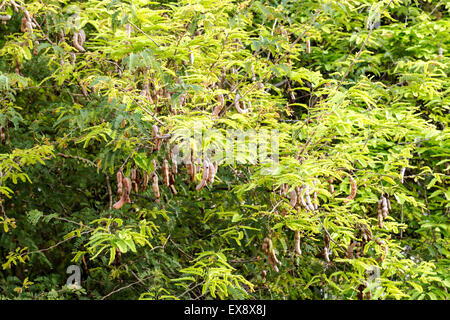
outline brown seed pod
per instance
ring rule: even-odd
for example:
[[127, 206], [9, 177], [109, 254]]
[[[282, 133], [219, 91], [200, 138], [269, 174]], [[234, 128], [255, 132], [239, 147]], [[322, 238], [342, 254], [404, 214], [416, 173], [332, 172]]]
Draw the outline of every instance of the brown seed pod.
[[85, 49], [80, 45], [79, 40], [79, 33], [77, 32], [75, 32], [73, 36], [72, 41], [74, 48], [81, 52], [85, 52]]
[[150, 179], [150, 176], [147, 174], [148, 173], [144, 171], [143, 175], [143, 179], [140, 188], [141, 186], [141, 192], [146, 190], [147, 187]]
[[298, 198], [296, 190], [295, 189], [293, 190], [289, 193], [290, 201], [289, 203], [291, 207], [295, 208], [296, 204], [297, 204]]
[[305, 197], [305, 200], [307, 207], [308, 210], [313, 211], [315, 210], [314, 205], [312, 203], [309, 192], [309, 188], [307, 185], [304, 190]]
[[208, 182], [212, 184], [213, 184], [216, 172], [216, 170], [217, 164], [216, 167], [213, 163], [212, 164], [210, 160], [209, 162], [209, 169]]
[[307, 39], [306, 42], [306, 53], [309, 54], [311, 53], [310, 44], [310, 39]]
[[355, 247], [357, 243], [356, 241], [351, 241], [351, 242], [348, 248], [347, 249], [346, 256], [347, 258], [352, 259], [354, 258], [353, 252]]
[[403, 185], [404, 181], [404, 176], [406, 169], [406, 167], [402, 167], [400, 173], [400, 181]]
[[217, 101], [218, 103], [214, 109], [212, 115], [214, 117], [218, 117], [218, 116], [220, 112], [223, 108], [225, 104], [224, 102], [224, 98], [223, 94], [219, 94], [217, 98]]
[[190, 50], [189, 57], [189, 61], [191, 65], [193, 65], [195, 60], [194, 57], [193, 51], [192, 53]]
[[303, 209], [308, 210], [308, 206], [305, 200], [304, 195], [305, 185], [304, 185], [300, 188], [296, 188], [298, 199], [300, 200], [300, 204]]
[[78, 33], [78, 42], [80, 46], [84, 46], [83, 45], [86, 39], [86, 35], [83, 29], [80, 29]]
[[170, 186], [169, 168], [169, 164], [167, 159], [164, 159], [162, 166], [162, 173], [163, 181], [166, 186]]
[[119, 209], [126, 203], [131, 203], [131, 201], [129, 197], [129, 194], [131, 190], [131, 180], [128, 178], [124, 178], [122, 179], [123, 189], [121, 198], [113, 205], [114, 210], [115, 209]]
[[121, 171], [118, 171], [116, 175], [117, 175], [117, 196], [118, 198], [121, 197], [123, 190], [123, 175]]
[[302, 255], [302, 252], [300, 247], [301, 237], [300, 231], [296, 230], [294, 234], [295, 241], [294, 250], [295, 248], [295, 253], [299, 254], [297, 255]]
[[210, 164], [208, 160], [206, 158], [203, 163], [203, 170], [202, 179], [198, 185], [196, 186], [196, 190], [200, 190], [204, 187], [206, 186], [208, 180], [209, 174], [209, 170]]
[[193, 163], [191, 162], [187, 163], [186, 162], [186, 166], [187, 172], [190, 178], [191, 182], [194, 181], [195, 173], [195, 168]]
[[158, 182], [158, 177], [156, 173], [153, 173], [152, 178], [152, 188], [155, 195], [156, 200], [155, 200], [158, 204], [160, 197], [160, 192]]
[[244, 108], [245, 109], [241, 108], [241, 104], [243, 104], [241, 100], [240, 101], [241, 97], [239, 93], [235, 94], [234, 105], [237, 111], [242, 114], [245, 114], [249, 112], [249, 110]]
[[131, 169], [130, 171], [130, 175], [131, 181], [132, 189], [136, 194], [138, 191], [137, 170], [135, 169]]
[[357, 193], [357, 186], [356, 182], [351, 175], [350, 177], [349, 175], [349, 179], [351, 188], [350, 195], [346, 198], [349, 200], [353, 200], [355, 197]]

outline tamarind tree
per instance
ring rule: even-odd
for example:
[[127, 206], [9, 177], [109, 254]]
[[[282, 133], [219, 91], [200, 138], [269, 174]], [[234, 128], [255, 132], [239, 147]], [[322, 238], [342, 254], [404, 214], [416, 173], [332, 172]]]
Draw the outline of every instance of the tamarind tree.
[[[449, 1], [404, 0], [304, 1], [276, 0], [82, 1], [0, 0], [0, 299], [448, 299], [449, 283], [449, 83]], [[266, 161], [256, 161], [246, 137], [228, 149], [226, 135], [236, 131], [268, 137]], [[68, 266], [75, 264], [83, 270], [80, 286], [66, 285]], [[184, 161], [175, 158], [174, 150], [186, 151]], [[226, 159], [217, 157], [221, 150], [228, 150]]]

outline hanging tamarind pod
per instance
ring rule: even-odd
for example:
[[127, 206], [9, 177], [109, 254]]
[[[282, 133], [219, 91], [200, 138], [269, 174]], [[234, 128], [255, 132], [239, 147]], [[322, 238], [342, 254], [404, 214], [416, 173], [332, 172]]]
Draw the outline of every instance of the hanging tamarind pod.
[[[317, 195], [317, 191], [315, 190], [314, 189], [313, 196], [313, 204], [314, 210], [318, 210], [318, 205], [319, 203]], [[316, 181], [314, 179], [313, 183], [314, 187], [316, 185]]]
[[295, 189], [293, 190], [289, 193], [290, 201], [289, 203], [291, 207], [295, 208], [295, 207], [297, 203], [297, 193]]
[[206, 186], [208, 180], [209, 174], [209, 167], [210, 165], [208, 160], [206, 158], [203, 163], [203, 170], [202, 179], [198, 185], [196, 186], [196, 190], [200, 190], [204, 187]]
[[216, 173], [214, 164], [210, 161], [208, 159], [209, 165], [209, 169], [208, 182], [212, 184], [213, 184], [215, 176]]
[[164, 159], [162, 166], [162, 173], [163, 181], [166, 186], [170, 186], [169, 169], [169, 164], [167, 159]]
[[72, 41], [74, 48], [81, 52], [85, 52], [84, 46], [83, 48], [79, 43], [79, 35], [76, 31], [73, 36]]
[[309, 37], [306, 41], [306, 53], [309, 54], [311, 53], [310, 42], [310, 40]]
[[298, 255], [302, 255], [302, 252], [300, 247], [301, 237], [300, 231], [296, 230], [294, 234], [295, 242], [294, 249], [296, 254], [297, 253]]
[[132, 189], [136, 194], [138, 191], [137, 172], [137, 170], [135, 169], [131, 169], [130, 171], [130, 175], [131, 181]]
[[123, 175], [121, 171], [118, 171], [116, 175], [117, 177], [117, 196], [118, 198], [121, 197], [123, 190]]
[[86, 39], [86, 35], [83, 29], [80, 29], [78, 33], [78, 42], [80, 46], [83, 46]]
[[308, 210], [308, 206], [305, 200], [304, 195], [305, 185], [304, 185], [298, 189], [297, 190], [298, 199], [300, 200], [300, 204], [303, 209]]
[[194, 55], [192, 51], [190, 49], [189, 52], [189, 61], [191, 65], [193, 65], [195, 60], [194, 59]]
[[353, 252], [355, 247], [357, 243], [357, 242], [352, 240], [350, 244], [347, 249], [346, 256], [349, 259], [353, 259], [354, 257], [354, 256]]
[[149, 182], [150, 177], [147, 172], [144, 171], [143, 176], [143, 178], [141, 186], [141, 192], [146, 190], [147, 187]]
[[357, 186], [356, 182], [351, 175], [350, 177], [349, 175], [349, 180], [351, 188], [350, 193], [350, 195], [345, 199], [349, 200], [353, 200], [355, 197], [357, 193]]
[[131, 203], [131, 201], [129, 197], [129, 194], [131, 190], [131, 181], [130, 179], [125, 177], [125, 178], [122, 179], [123, 189], [121, 198], [113, 205], [114, 210], [115, 209], [119, 209], [126, 203]]
[[219, 94], [217, 97], [217, 103], [218, 103], [214, 109], [212, 115], [214, 117], [218, 117], [218, 116], [220, 112], [223, 108], [225, 104], [224, 102], [224, 98], [223, 94]]
[[402, 167], [400, 171], [400, 181], [403, 185], [404, 181], [404, 176], [406, 169], [406, 167]]
[[326, 231], [324, 238], [324, 254], [325, 260], [328, 264], [330, 261], [329, 257], [330, 253], [330, 242], [331, 240], [329, 235]]
[[239, 93], [236, 93], [234, 101], [234, 105], [236, 109], [239, 113], [244, 114], [248, 112], [250, 110], [246, 109], [242, 109], [240, 105], [241, 103], [241, 97]]
[[386, 197], [383, 196], [381, 197], [382, 201], [382, 213], [383, 219], [386, 219], [388, 214], [388, 206]]
[[9, 15], [0, 15], [0, 21], [4, 21], [5, 22], [10, 20], [11, 18], [11, 16]]
[[308, 210], [313, 211], [315, 210], [314, 205], [312, 203], [309, 192], [309, 188], [307, 185], [304, 190], [305, 198], [305, 200], [307, 207]]
[[152, 178], [152, 188], [155, 195], [156, 200], [155, 200], [158, 204], [159, 202], [160, 196], [160, 192], [158, 182], [158, 177], [156, 173], [153, 173]]

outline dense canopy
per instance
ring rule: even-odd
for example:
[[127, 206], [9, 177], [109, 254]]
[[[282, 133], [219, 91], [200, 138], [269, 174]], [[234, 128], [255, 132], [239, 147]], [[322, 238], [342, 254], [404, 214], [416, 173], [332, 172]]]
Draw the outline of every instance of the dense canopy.
[[[76, 1], [0, 0], [0, 299], [447, 299], [450, 287], [449, 268], [449, 53], [449, 1], [389, 0], [306, 1], [286, 0]], [[70, 265], [81, 268], [81, 282], [68, 283]]]

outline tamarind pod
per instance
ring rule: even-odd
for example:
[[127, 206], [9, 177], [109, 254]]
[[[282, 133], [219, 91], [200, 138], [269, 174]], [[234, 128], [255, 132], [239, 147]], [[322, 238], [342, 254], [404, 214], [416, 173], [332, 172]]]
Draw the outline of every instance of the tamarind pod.
[[83, 29], [80, 29], [78, 33], [78, 44], [79, 42], [80, 46], [84, 46], [83, 45], [86, 39], [86, 35]]
[[307, 39], [306, 42], [306, 53], [309, 54], [311, 53], [310, 44], [310, 39]]
[[115, 204], [114, 202], [113, 208], [116, 209], [120, 209], [125, 203], [123, 197], [121, 197]]
[[271, 239], [266, 237], [266, 239], [265, 237], [262, 245], [262, 249], [265, 254], [269, 254], [268, 253], [272, 246], [272, 242]]
[[290, 200], [289, 204], [294, 208], [296, 206], [297, 202], [297, 193], [294, 188], [294, 190], [292, 190], [289, 194]]
[[281, 189], [281, 194], [284, 198], [285, 197], [287, 196], [288, 186], [287, 184], [282, 184]]
[[152, 130], [154, 137], [158, 138], [159, 136], [159, 129], [157, 125], [152, 125]]
[[178, 172], [177, 161], [174, 159], [172, 159], [172, 170], [173, 174], [177, 174]]
[[385, 197], [386, 199], [387, 204], [387, 208], [388, 214], [391, 210], [391, 205], [390, 201], [389, 196], [387, 193]]
[[208, 160], [206, 159], [205, 158], [203, 165], [203, 172], [202, 179], [198, 185], [196, 186], [196, 190], [200, 190], [205, 186], [206, 186], [208, 180], [209, 174], [209, 167], [210, 165]]
[[224, 98], [222, 94], [219, 94], [217, 98], [218, 103], [214, 109], [212, 115], [214, 117], [218, 117], [219, 114], [222, 109], [223, 109], [224, 105]]
[[217, 174], [218, 168], [218, 162], [216, 161], [214, 161], [213, 164], [215, 172], [215, 174]]
[[274, 260], [273, 253], [271, 252], [267, 255], [269, 264], [271, 265], [275, 272], [279, 272], [278, 266], [277, 265]]
[[9, 15], [0, 15], [0, 21], [7, 21], [11, 19], [11, 16]]
[[382, 195], [379, 200], [378, 203], [378, 211], [381, 211], [383, 206], [383, 202], [384, 196]]
[[160, 194], [160, 192], [158, 182], [158, 177], [156, 173], [153, 173], [152, 178], [152, 188], [156, 198], [156, 202], [159, 202]]
[[244, 114], [248, 112], [248, 110], [242, 109], [240, 106], [241, 101], [240, 100], [241, 97], [239, 93], [238, 92], [235, 96], [234, 103], [234, 105], [236, 109], [239, 113]]
[[304, 194], [305, 186], [304, 184], [298, 191], [298, 196], [300, 200], [300, 203], [303, 208], [307, 210], [308, 208], [308, 206], [303, 195]]
[[215, 167], [211, 161], [207, 161], [209, 162], [209, 169], [208, 182], [210, 182], [212, 184], [214, 182], [215, 174], [216, 174]]
[[24, 18], [25, 16], [26, 20], [31, 21], [31, 17], [28, 11], [29, 10], [24, 10], [23, 12], [24, 14]]
[[406, 168], [407, 167], [402, 167], [400, 171], [400, 181], [403, 185], [404, 181], [404, 176]]
[[329, 263], [330, 263], [329, 254], [329, 250], [326, 246], [324, 249], [324, 257], [326, 262]]
[[162, 167], [162, 171], [163, 181], [166, 186], [170, 186], [169, 171], [169, 165], [167, 159], [164, 159]]
[[298, 255], [302, 255], [302, 252], [300, 246], [301, 238], [300, 231], [296, 230], [294, 234], [295, 241], [295, 245], [294, 247], [295, 251]]
[[383, 215], [381, 211], [378, 211], [378, 217], [379, 227], [382, 228], [383, 228]]
[[173, 194], [176, 195], [177, 195], [177, 191], [174, 185], [172, 183], [169, 187]]
[[144, 171], [143, 177], [143, 181], [141, 185], [141, 191], [145, 191], [147, 186], [148, 186], [149, 180], [149, 176], [146, 171], [145, 173]]
[[117, 197], [121, 197], [123, 190], [123, 182], [122, 184], [123, 176], [122, 174], [119, 170], [117, 173]]
[[187, 172], [192, 182], [194, 180], [194, 176], [195, 176], [194, 170], [195, 170], [192, 163], [186, 163], [186, 166]]
[[281, 265], [281, 263], [277, 258], [273, 249], [272, 249], [271, 253], [273, 260], [273, 261], [276, 263], [274, 264]]
[[305, 194], [305, 199], [307, 206], [307, 207], [310, 211], [314, 211], [315, 209], [311, 201], [310, 195], [309, 193], [309, 189], [310, 188], [306, 187], [304, 192]]
[[[313, 204], [314, 210], [318, 210], [318, 205], [319, 201], [318, 203], [317, 191], [314, 191], [313, 194]], [[314, 179], [313, 183], [314, 187], [316, 185], [316, 181]]]
[[28, 30], [28, 32], [33, 33], [33, 27], [31, 22], [29, 21], [28, 20], [25, 24], [26, 26], [26, 30]]
[[85, 52], [85, 49], [79, 44], [78, 39], [78, 33], [74, 33], [72, 40], [74, 48], [81, 52]]
[[347, 247], [346, 257], [350, 259], [353, 259], [354, 258], [353, 251], [356, 244], [356, 242], [355, 241], [351, 241], [351, 242], [348, 248]]
[[189, 55], [189, 60], [191, 65], [195, 64], [194, 63], [194, 56], [193, 52], [190, 52]]
[[349, 179], [351, 188], [350, 195], [346, 198], [349, 200], [353, 200], [355, 197], [357, 193], [357, 186], [356, 182], [351, 175], [350, 177], [349, 175]]
[[131, 193], [131, 188], [132, 184], [130, 179], [128, 178], [124, 178], [123, 181], [123, 194], [124, 202], [127, 203], [131, 203], [131, 201], [129, 197], [130, 191]]
[[382, 200], [382, 214], [384, 219], [386, 219], [388, 214], [388, 206], [386, 197], [383, 197]]

